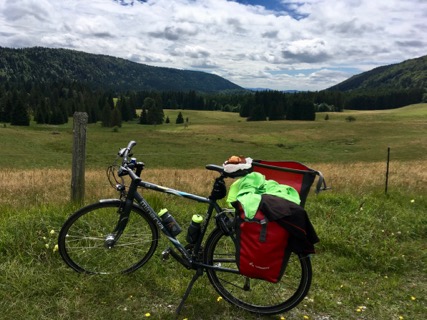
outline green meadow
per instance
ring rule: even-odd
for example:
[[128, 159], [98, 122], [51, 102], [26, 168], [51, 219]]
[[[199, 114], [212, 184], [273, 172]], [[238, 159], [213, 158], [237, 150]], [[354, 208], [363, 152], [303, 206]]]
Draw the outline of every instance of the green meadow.
[[[133, 123], [125, 123], [116, 131], [110, 128], [103, 128], [98, 124], [89, 124], [87, 131], [87, 167], [98, 168], [109, 163], [117, 150], [131, 140], [137, 141], [138, 145], [134, 154], [144, 160], [150, 168], [199, 168], [208, 163], [221, 163], [232, 154], [250, 156], [255, 159], [292, 159], [307, 163], [336, 162], [342, 163], [384, 161], [389, 147], [395, 160], [427, 159], [426, 126], [427, 107], [424, 103], [399, 109], [379, 111], [328, 113], [329, 120], [324, 120], [326, 114], [317, 114], [317, 121], [291, 121], [247, 122], [234, 113], [182, 110], [165, 110], [165, 115], [171, 119], [171, 123], [155, 126], [144, 126]], [[60, 168], [69, 168], [71, 163], [72, 138], [73, 124], [71, 118], [67, 125], [58, 126], [2, 127], [0, 132], [2, 137], [0, 165], [4, 167], [23, 168], [49, 167]], [[189, 122], [178, 126], [174, 122], [179, 111]], [[353, 114], [356, 121], [348, 122], [344, 119]]]
[[[331, 189], [318, 195], [310, 194], [305, 207], [320, 238], [312, 261], [314, 275], [312, 287], [306, 299], [293, 310], [276, 316], [262, 317], [242, 311], [220, 299], [204, 275], [196, 283], [180, 315], [173, 314], [193, 274], [173, 260], [162, 262], [160, 252], [169, 245], [162, 239], [152, 260], [140, 270], [125, 276], [90, 276], [77, 274], [63, 263], [55, 247], [58, 232], [67, 217], [78, 207], [70, 202], [71, 157], [73, 136], [73, 119], [61, 126], [43, 126], [32, 123], [30, 127], [13, 127], [7, 124], [0, 127], [0, 314], [2, 319], [259, 319], [423, 319], [427, 305], [427, 216], [427, 104], [417, 104], [398, 109], [377, 111], [347, 111], [340, 113], [317, 114], [316, 121], [284, 121], [248, 122], [233, 113], [181, 110], [164, 110], [172, 123], [154, 126], [143, 126], [136, 123], [124, 123], [121, 128], [102, 128], [100, 124], [91, 124], [87, 126], [86, 177], [85, 204], [115, 196], [104, 171], [114, 160], [118, 150], [132, 140], [138, 141], [133, 155], [146, 164], [143, 179], [188, 192], [207, 195], [215, 174], [204, 169], [206, 163], [222, 164], [230, 155], [242, 155], [265, 160], [296, 160], [322, 172]], [[193, 213], [204, 213], [203, 205], [167, 195], [143, 192], [156, 210], [165, 207], [169, 208], [185, 230]], [[386, 159], [388, 147], [390, 151], [388, 190], [385, 194]], [[188, 122], [184, 124], [174, 124], [179, 111]], [[356, 119], [352, 123], [346, 120], [350, 115]]]

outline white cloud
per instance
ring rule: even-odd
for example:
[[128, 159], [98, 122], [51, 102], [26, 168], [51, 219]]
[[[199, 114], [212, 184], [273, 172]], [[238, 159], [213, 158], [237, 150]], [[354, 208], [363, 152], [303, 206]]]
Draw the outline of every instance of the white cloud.
[[43, 0], [39, 1], [25, 0], [19, 1], [11, 1], [5, 2], [2, 6], [2, 10], [4, 14], [6, 20], [16, 22], [29, 22], [33, 23], [40, 22], [42, 23], [47, 21], [51, 18], [49, 12], [52, 8], [49, 2]]
[[247, 6], [236, 1], [216, 0], [149, 0], [145, 1], [129, 0], [124, 1], [102, 0], [83, 1], [25, 0], [0, 0], [0, 46], [13, 47], [45, 46], [70, 48], [87, 52], [115, 56], [146, 64], [183, 69], [195, 69], [213, 73], [245, 87], [263, 87], [282, 90], [294, 89], [307, 90], [321, 90], [344, 80], [356, 72], [361, 72], [382, 65], [399, 62], [426, 54], [427, 40], [427, 1], [421, 0], [338, 0], [276, 1], [275, 9], [280, 7], [280, 11], [272, 11], [272, 7], [264, 8], [274, 2], [258, 0], [258, 5]]
[[329, 60], [331, 57], [329, 53], [330, 51], [325, 41], [320, 39], [303, 39], [301, 40], [297, 40], [285, 45], [281, 52], [283, 57], [287, 63], [293, 64], [294, 63], [320, 63]]

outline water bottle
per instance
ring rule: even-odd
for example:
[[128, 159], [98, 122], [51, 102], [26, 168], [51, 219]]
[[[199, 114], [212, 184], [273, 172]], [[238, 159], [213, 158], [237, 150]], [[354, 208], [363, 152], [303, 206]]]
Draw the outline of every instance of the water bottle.
[[192, 216], [192, 220], [188, 228], [186, 239], [189, 244], [194, 244], [197, 240], [200, 234], [201, 228], [201, 224], [203, 220], [202, 216], [198, 214], [196, 214]]
[[158, 214], [163, 224], [174, 238], [176, 236], [183, 230], [181, 228], [174, 218], [168, 211], [165, 207]]

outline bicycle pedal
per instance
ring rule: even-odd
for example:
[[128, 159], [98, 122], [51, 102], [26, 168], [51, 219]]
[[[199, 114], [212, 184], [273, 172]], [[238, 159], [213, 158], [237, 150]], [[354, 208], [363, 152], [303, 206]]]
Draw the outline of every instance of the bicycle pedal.
[[171, 250], [172, 249], [168, 248], [164, 250], [161, 255], [162, 255], [162, 260], [164, 261], [169, 260]]

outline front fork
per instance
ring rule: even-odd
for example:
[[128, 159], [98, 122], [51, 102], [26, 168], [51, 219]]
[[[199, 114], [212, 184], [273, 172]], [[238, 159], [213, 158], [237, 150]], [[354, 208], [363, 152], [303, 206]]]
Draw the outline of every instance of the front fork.
[[123, 232], [126, 227], [129, 220], [130, 210], [129, 208], [128, 210], [127, 199], [125, 203], [124, 201], [121, 206], [119, 208], [117, 214], [118, 212], [119, 217], [116, 226], [112, 232], [106, 235], [104, 242], [105, 247], [109, 249], [112, 249], [119, 240]]
[[137, 187], [137, 182], [136, 184], [133, 180], [126, 194], [125, 186], [121, 185], [117, 185], [116, 188], [121, 194], [120, 198], [121, 200], [121, 204], [117, 212], [119, 216], [118, 221], [114, 229], [111, 233], [107, 234], [104, 241], [104, 246], [109, 249], [113, 248], [119, 240], [128, 223], [131, 210], [133, 203], [133, 196], [136, 191]]

